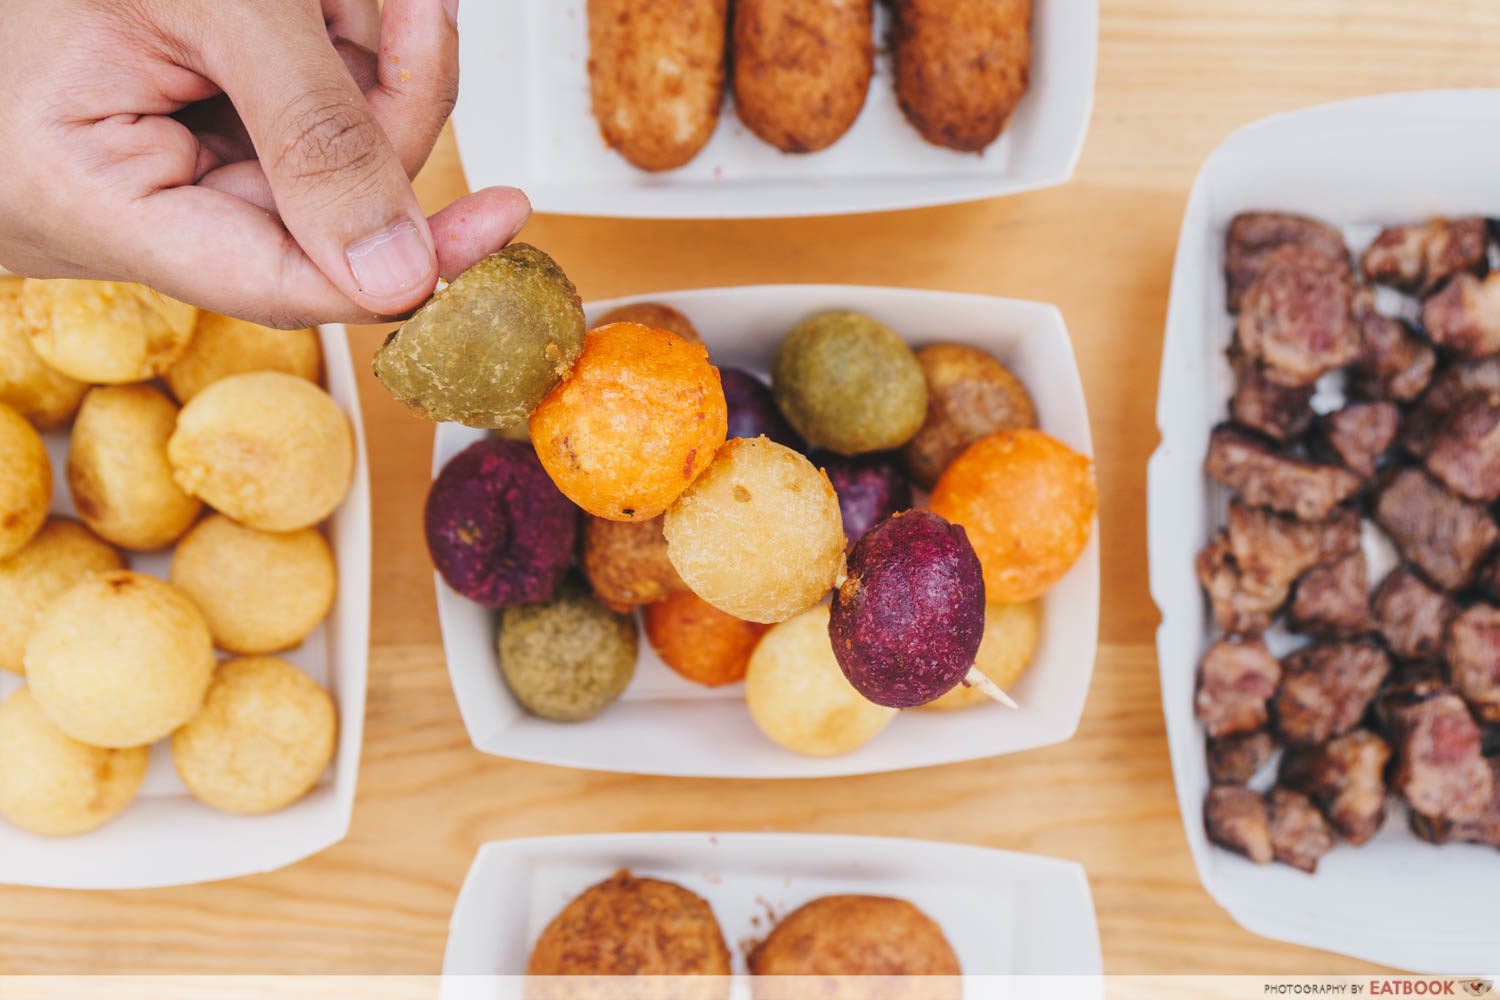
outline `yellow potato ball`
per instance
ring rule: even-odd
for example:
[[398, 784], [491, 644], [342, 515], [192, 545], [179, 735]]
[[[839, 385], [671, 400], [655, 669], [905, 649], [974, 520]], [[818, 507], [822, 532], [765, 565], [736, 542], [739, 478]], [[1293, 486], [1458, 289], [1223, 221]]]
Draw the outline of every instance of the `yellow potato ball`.
[[32, 347], [27, 327], [23, 324], [20, 307], [21, 278], [0, 278], [0, 402], [12, 407], [41, 431], [64, 425], [71, 419], [88, 388], [87, 384], [57, 372], [45, 364]]
[[209, 385], [230, 375], [259, 371], [280, 371], [316, 383], [320, 377], [322, 358], [317, 332], [311, 329], [288, 331], [271, 328], [210, 312], [199, 314], [195, 333], [185, 352], [164, 374], [164, 381], [178, 401], [184, 404]]
[[37, 431], [13, 408], [0, 403], [0, 559], [13, 555], [28, 543], [45, 522], [51, 499], [52, 471], [44, 445]]
[[43, 610], [58, 596], [90, 574], [124, 568], [118, 552], [78, 523], [64, 518], [51, 518], [24, 548], [7, 559], [0, 560], [0, 670], [24, 674], [23, 655], [25, 644]]
[[48, 366], [76, 379], [95, 384], [120, 384], [146, 380], [161, 374], [185, 352], [196, 323], [197, 309], [138, 284], [64, 279], [25, 279], [19, 304], [34, 350]]

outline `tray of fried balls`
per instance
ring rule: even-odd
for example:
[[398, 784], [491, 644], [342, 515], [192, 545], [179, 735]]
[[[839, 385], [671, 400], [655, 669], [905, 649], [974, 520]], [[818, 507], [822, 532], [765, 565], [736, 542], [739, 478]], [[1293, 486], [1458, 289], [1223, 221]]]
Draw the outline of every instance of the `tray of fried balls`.
[[[1234, 217], [1226, 241], [1228, 308], [1235, 316], [1230, 360], [1237, 377], [1227, 422], [1211, 433], [1204, 470], [1229, 495], [1227, 519], [1198, 557], [1197, 570], [1220, 634], [1202, 658], [1195, 707], [1205, 730], [1211, 779], [1203, 814], [1210, 839], [1259, 863], [1278, 861], [1310, 872], [1339, 841], [1362, 846], [1378, 833], [1396, 801], [1415, 835], [1435, 843], [1466, 841], [1500, 847], [1500, 564], [1495, 505], [1500, 496], [1500, 273], [1490, 273], [1492, 227], [1481, 217], [1420, 220], [1384, 228], [1356, 258], [1340, 230], [1308, 217], [1255, 211]], [[1274, 782], [1265, 794], [1249, 782], [1274, 768]]]
[[[361, 692], [364, 650], [341, 648], [339, 638], [363, 633], [364, 625], [342, 620], [336, 637], [320, 627], [336, 605], [341, 558], [322, 530], [356, 482], [357, 445], [346, 347], [311, 330], [277, 331], [199, 311], [141, 286], [106, 282], [7, 279], [0, 286], [0, 718], [0, 879], [58, 885], [135, 885], [197, 880], [264, 868], [277, 851], [298, 850], [293, 832], [264, 831], [268, 843], [239, 858], [232, 840], [177, 850], [206, 810], [239, 816], [275, 813], [303, 799], [327, 772], [338, 745], [338, 711], [327, 687], [335, 681]], [[340, 402], [319, 384], [330, 343], [340, 385]], [[100, 850], [54, 848], [40, 839], [80, 837]], [[358, 685], [341, 676], [340, 658], [359, 664]], [[340, 619], [361, 618], [350, 598], [339, 607]]]

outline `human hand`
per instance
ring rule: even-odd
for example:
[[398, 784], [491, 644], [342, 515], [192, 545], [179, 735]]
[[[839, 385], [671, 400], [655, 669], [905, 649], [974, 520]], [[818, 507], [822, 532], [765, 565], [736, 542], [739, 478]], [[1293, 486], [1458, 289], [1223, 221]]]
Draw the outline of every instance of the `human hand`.
[[508, 187], [482, 190], [425, 219], [410, 183], [430, 152], [457, 96], [457, 0], [385, 0], [383, 13], [374, 0], [6, 0], [0, 31], [0, 148], [6, 152], [0, 179], [0, 266], [30, 276], [133, 280], [206, 308], [272, 325], [298, 327], [325, 321], [366, 321], [407, 313], [428, 299], [440, 275], [448, 279], [511, 240], [530, 214], [524, 194]]

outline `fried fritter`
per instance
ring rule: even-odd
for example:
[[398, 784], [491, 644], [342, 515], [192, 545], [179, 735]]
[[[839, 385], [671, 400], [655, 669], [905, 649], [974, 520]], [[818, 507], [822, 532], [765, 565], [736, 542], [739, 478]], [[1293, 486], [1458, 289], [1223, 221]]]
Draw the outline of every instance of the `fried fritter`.
[[810, 901], [780, 921], [766, 939], [748, 957], [749, 970], [753, 976], [960, 976], [959, 962], [938, 924], [912, 904], [902, 899], [865, 895], [832, 895]]

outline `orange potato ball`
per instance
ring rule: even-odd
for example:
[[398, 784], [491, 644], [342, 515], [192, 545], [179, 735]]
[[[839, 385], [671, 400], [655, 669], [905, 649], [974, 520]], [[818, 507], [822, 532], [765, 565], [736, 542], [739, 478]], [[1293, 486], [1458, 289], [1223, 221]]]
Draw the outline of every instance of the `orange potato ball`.
[[645, 629], [651, 645], [666, 664], [687, 679], [711, 688], [744, 680], [750, 657], [761, 637], [771, 626], [742, 620], [717, 609], [692, 593], [679, 593], [644, 608]]
[[710, 463], [727, 437], [727, 409], [717, 369], [709, 363], [706, 349], [671, 333], [634, 323], [614, 323], [587, 333], [582, 354], [569, 377], [555, 387], [530, 417], [531, 438], [543, 467], [561, 491], [573, 502], [595, 516], [618, 521], [644, 521], [662, 514]]
[[1097, 505], [1097, 492], [1091, 460], [1041, 431], [1025, 429], [998, 432], [971, 445], [944, 471], [931, 496], [931, 510], [964, 528], [981, 564], [989, 603], [1013, 603], [1037, 598], [1056, 583], [1075, 562], [1088, 542]]

